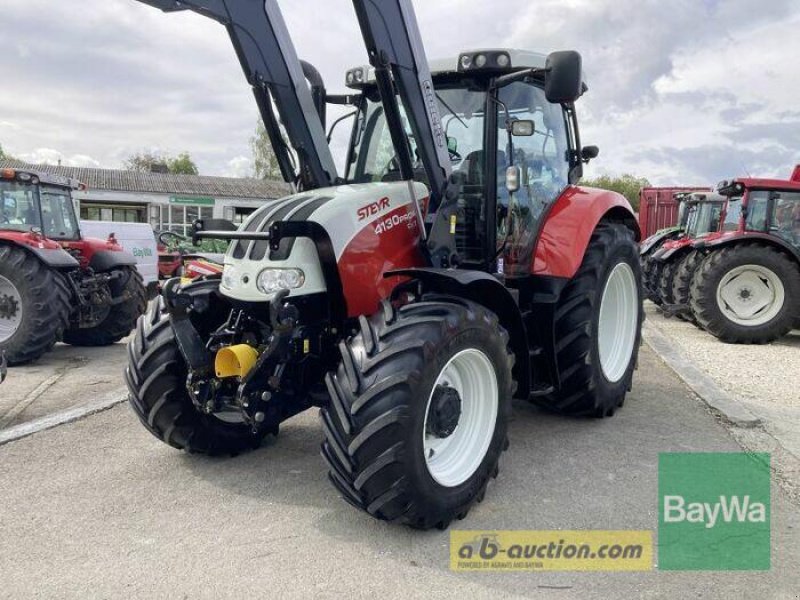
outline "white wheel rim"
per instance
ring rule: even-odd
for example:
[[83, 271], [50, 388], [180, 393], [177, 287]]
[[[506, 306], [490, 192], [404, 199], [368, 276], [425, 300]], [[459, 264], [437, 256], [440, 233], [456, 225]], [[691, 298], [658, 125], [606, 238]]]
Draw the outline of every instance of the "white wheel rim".
[[22, 299], [16, 287], [6, 278], [0, 275], [0, 303], [5, 306], [8, 313], [0, 312], [0, 342], [4, 342], [10, 339], [17, 331], [22, 321], [23, 306]]
[[[492, 363], [484, 353], [476, 349], [465, 349], [453, 356], [439, 374], [427, 402], [423, 432], [423, 444], [427, 468], [435, 481], [446, 487], [454, 487], [463, 483], [473, 475], [482, 462], [488, 450], [495, 431], [499, 400], [497, 377]], [[441, 384], [457, 390], [461, 400], [461, 412], [457, 426], [451, 435], [441, 438], [427, 432], [428, 417], [435, 390]]]
[[612, 270], [606, 282], [601, 301], [597, 336], [599, 355], [602, 372], [608, 381], [614, 383], [620, 380], [627, 371], [632, 359], [637, 332], [638, 320], [639, 291], [632, 268], [626, 263], [620, 262]]
[[750, 327], [763, 325], [776, 317], [783, 307], [785, 300], [785, 290], [780, 278], [769, 268], [759, 265], [748, 264], [737, 267], [725, 274], [717, 287], [716, 298], [718, 306], [727, 319], [739, 325]]

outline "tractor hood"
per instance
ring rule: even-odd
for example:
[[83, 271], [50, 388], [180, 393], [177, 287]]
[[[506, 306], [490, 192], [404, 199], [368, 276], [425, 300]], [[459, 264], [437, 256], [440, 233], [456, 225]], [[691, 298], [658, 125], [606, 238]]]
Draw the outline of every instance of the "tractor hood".
[[[354, 315], [375, 310], [375, 304], [391, 290], [396, 278], [384, 279], [383, 274], [389, 270], [419, 266], [423, 263], [419, 247], [421, 228], [410, 194], [411, 188], [424, 213], [429, 192], [424, 184], [416, 182], [410, 188], [408, 182], [381, 182], [340, 186], [299, 193], [268, 204], [251, 215], [239, 231], [266, 232], [275, 221], [310, 221], [321, 225], [328, 234], [348, 307], [348, 313]], [[271, 250], [267, 240], [232, 242], [224, 259], [225, 266], [220, 289], [223, 294], [237, 300], [251, 302], [267, 302], [275, 295], [264, 291], [264, 280], [279, 270], [292, 270], [292, 285], [289, 296], [323, 293], [327, 290], [316, 244], [309, 238], [288, 238], [282, 240], [278, 250]]]

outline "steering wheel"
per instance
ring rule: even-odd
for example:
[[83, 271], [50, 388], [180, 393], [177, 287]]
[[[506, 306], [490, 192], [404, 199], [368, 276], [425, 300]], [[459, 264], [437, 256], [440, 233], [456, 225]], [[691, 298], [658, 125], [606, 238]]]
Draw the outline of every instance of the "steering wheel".
[[463, 159], [460, 153], [455, 150], [451, 150], [448, 148], [449, 155], [451, 160], [455, 160], [460, 161]]
[[170, 243], [164, 239], [170, 237], [182, 241], [186, 239], [185, 236], [172, 231], [164, 231], [158, 234], [158, 241], [166, 245]]

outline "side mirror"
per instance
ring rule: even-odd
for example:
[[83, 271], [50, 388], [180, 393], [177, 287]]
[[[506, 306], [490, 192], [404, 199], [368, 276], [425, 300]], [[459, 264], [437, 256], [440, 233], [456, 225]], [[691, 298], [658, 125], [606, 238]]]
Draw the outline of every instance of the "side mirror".
[[449, 153], [453, 154], [457, 153], [458, 147], [458, 142], [456, 138], [447, 136], [447, 145]]
[[548, 101], [555, 104], [571, 103], [577, 100], [583, 93], [582, 68], [582, 57], [577, 51], [558, 51], [549, 54], [546, 61], [545, 94]]
[[518, 191], [520, 187], [520, 171], [519, 167], [515, 166], [511, 166], [506, 169], [506, 188], [509, 193], [514, 193]]
[[587, 163], [591, 160], [595, 158], [599, 155], [599, 149], [597, 145], [592, 145], [583, 147], [581, 151], [581, 158], [583, 162]]
[[519, 136], [528, 137], [533, 135], [535, 131], [535, 125], [534, 121], [530, 120], [514, 120], [511, 124], [511, 134], [514, 136]]

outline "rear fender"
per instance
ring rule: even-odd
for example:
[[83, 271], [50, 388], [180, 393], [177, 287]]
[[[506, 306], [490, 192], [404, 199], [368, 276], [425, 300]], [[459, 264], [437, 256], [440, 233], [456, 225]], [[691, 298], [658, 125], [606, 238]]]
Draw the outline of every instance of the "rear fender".
[[135, 257], [127, 252], [123, 251], [114, 251], [103, 250], [94, 252], [89, 262], [89, 267], [96, 272], [106, 272], [116, 268], [126, 266], [131, 267], [135, 267], [137, 263]]
[[548, 213], [537, 243], [532, 269], [534, 275], [561, 277], [570, 279], [574, 276], [581, 264], [591, 236], [601, 221], [621, 222], [632, 230], [638, 242], [641, 238], [641, 233], [633, 211], [628, 201], [618, 193], [586, 187], [570, 186], [558, 198]]
[[29, 253], [49, 267], [55, 269], [71, 269], [78, 268], [79, 262], [71, 255], [58, 245], [46, 244], [37, 245], [25, 243], [21, 243], [0, 239], [0, 244], [5, 244], [18, 247]]
[[425, 290], [465, 298], [482, 305], [495, 313], [510, 336], [510, 343], [516, 359], [513, 371], [514, 378], [518, 385], [515, 394], [516, 398], [527, 398], [530, 390], [530, 361], [526, 329], [520, 310], [512, 293], [494, 277], [484, 272], [467, 270], [448, 270], [432, 268], [413, 268], [387, 272], [385, 277], [396, 276], [410, 277], [421, 282]]
[[661, 243], [674, 237], [681, 232], [681, 228], [671, 228], [660, 231], [654, 234], [641, 242], [640, 247], [640, 255], [644, 255], [658, 247]]
[[783, 251], [794, 259], [800, 267], [800, 249], [796, 248], [780, 237], [756, 232], [745, 232], [743, 233], [733, 232], [707, 240], [695, 241], [694, 247], [700, 250], [709, 250], [741, 243], [754, 242], [756, 241], [771, 245]]

